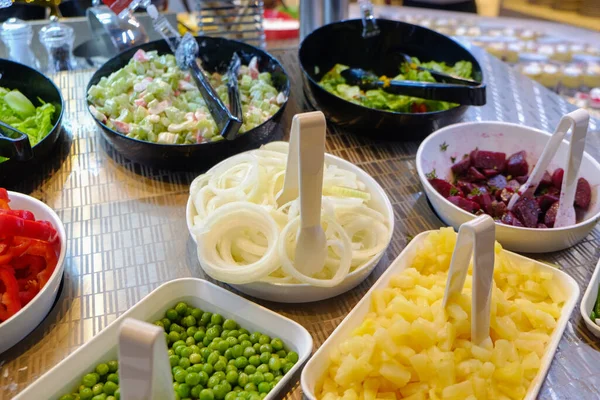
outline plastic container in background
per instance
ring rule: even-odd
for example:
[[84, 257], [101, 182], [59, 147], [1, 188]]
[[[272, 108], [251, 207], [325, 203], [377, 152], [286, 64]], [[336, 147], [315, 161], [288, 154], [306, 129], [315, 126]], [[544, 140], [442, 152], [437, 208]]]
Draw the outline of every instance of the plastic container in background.
[[[329, 365], [329, 359], [332, 349], [350, 335], [363, 321], [371, 306], [371, 297], [374, 290], [379, 290], [389, 286], [391, 278], [410, 266], [419, 246], [431, 231], [427, 231], [420, 234], [414, 238], [371, 288], [367, 293], [316, 352], [303, 370], [301, 378], [301, 384], [305, 397], [310, 400], [317, 400], [315, 390]], [[542, 385], [570, 316], [579, 296], [579, 288], [575, 280], [562, 271], [539, 262], [510, 252], [506, 253], [516, 262], [524, 262], [533, 263], [545, 272], [552, 273], [558, 279], [567, 295], [567, 299], [563, 305], [562, 312], [541, 360], [541, 365], [525, 397], [526, 400], [534, 400]]]
[[13, 399], [15, 400], [46, 399], [57, 399], [64, 394], [71, 393], [77, 386], [85, 374], [93, 370], [99, 363], [117, 359], [119, 331], [122, 322], [128, 318], [152, 322], [163, 317], [167, 309], [182, 301], [207, 311], [220, 314], [227, 318], [233, 318], [242, 327], [252, 332], [257, 331], [280, 338], [289, 349], [298, 352], [299, 360], [264, 399], [271, 400], [282, 398], [281, 390], [285, 387], [311, 354], [313, 345], [312, 339], [307, 330], [295, 322], [204, 280], [188, 278], [167, 282], [156, 289], [121, 316], [87, 343], [46, 373]]
[[57, 17], [53, 16], [50, 19], [50, 23], [42, 28], [39, 33], [39, 39], [46, 49], [48, 54], [48, 72], [55, 73], [61, 71], [67, 71], [76, 69], [77, 65], [72, 55], [74, 40], [74, 30], [72, 27], [59, 23]]
[[31, 25], [17, 18], [10, 18], [0, 26], [0, 37], [8, 50], [8, 58], [13, 61], [29, 66], [35, 69], [39, 69], [40, 65], [39, 62], [30, 48], [33, 36], [33, 31]]

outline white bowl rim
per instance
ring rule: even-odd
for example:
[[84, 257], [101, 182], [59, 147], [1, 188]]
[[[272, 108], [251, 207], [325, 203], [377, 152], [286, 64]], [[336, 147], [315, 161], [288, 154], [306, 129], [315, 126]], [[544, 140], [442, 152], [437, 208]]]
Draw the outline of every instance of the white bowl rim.
[[[422, 184], [432, 191], [436, 197], [448, 203], [463, 215], [475, 218], [475, 215], [468, 212], [455, 205], [442, 196], [430, 183], [421, 167], [420, 161], [423, 157], [423, 150], [428, 142], [440, 133], [453, 129], [468, 126], [488, 124], [488, 125], [509, 126], [533, 131], [551, 137], [550, 133], [529, 126], [506, 122], [498, 121], [472, 121], [447, 126], [436, 131], [427, 137], [421, 144], [418, 149], [416, 157], [417, 171]], [[598, 212], [594, 215], [576, 224], [564, 227], [556, 228], [535, 228], [521, 227], [503, 224], [495, 221], [496, 224], [508, 229], [514, 229], [526, 232], [538, 232], [542, 231], [549, 232], [559, 232], [572, 230], [589, 224], [597, 222], [600, 218], [600, 207]], [[583, 156], [589, 160], [594, 165], [599, 172], [600, 170], [600, 164], [588, 153], [584, 151]], [[565, 138], [562, 143], [569, 143]]]
[[8, 323], [17, 319], [22, 313], [33, 305], [39, 299], [43, 292], [47, 291], [51, 285], [50, 283], [55, 281], [57, 278], [60, 279], [59, 274], [62, 275], [64, 269], [63, 265], [66, 254], [66, 250], [67, 246], [66, 241], [66, 236], [63, 223], [54, 210], [49, 206], [43, 202], [31, 196], [21, 193], [12, 191], [8, 191], [9, 199], [18, 197], [42, 206], [44, 208], [60, 222], [59, 225], [54, 227], [56, 229], [61, 241], [61, 248], [55, 269], [46, 284], [26, 306], [22, 308], [15, 314], [0, 324], [0, 330]]
[[[329, 153], [325, 153], [325, 159], [329, 158], [349, 164], [353, 168], [358, 169], [365, 173], [381, 191], [384, 195], [384, 204], [388, 214], [386, 217], [390, 222], [389, 238], [388, 238], [386, 248], [372, 257], [369, 262], [364, 263], [362, 267], [356, 269], [348, 274], [344, 279], [345, 281], [360, 273], [369, 266], [376, 259], [380, 259], [383, 254], [388, 248], [392, 239], [394, 230], [395, 218], [391, 201], [382, 186], [368, 173], [363, 169], [347, 160]], [[258, 281], [246, 284], [234, 284], [235, 287], [240, 286], [256, 284], [261, 284], [284, 288], [303, 288], [314, 287], [306, 283], [290, 283], [290, 284], [275, 282], [270, 282]], [[191, 231], [190, 220], [188, 217], [188, 211], [193, 207], [192, 196], [188, 194], [188, 200], [186, 206], [186, 223], [191, 237]], [[258, 148], [243, 152], [231, 157], [234, 157], [260, 149]], [[225, 161], [224, 160], [209, 169], [206, 173], [209, 172]]]

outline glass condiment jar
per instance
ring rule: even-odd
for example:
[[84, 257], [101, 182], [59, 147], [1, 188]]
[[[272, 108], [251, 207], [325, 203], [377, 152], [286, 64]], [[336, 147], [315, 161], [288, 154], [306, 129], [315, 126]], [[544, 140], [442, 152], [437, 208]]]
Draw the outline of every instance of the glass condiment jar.
[[76, 69], [76, 63], [72, 55], [74, 40], [74, 29], [64, 24], [59, 23], [57, 16], [50, 17], [51, 23], [45, 26], [40, 30], [39, 35], [40, 42], [44, 45], [48, 53], [48, 71], [55, 72]]
[[7, 49], [9, 54], [8, 59], [24, 64], [36, 69], [39, 69], [39, 62], [30, 47], [33, 36], [33, 31], [31, 25], [27, 24], [26, 22], [16, 18], [10, 18], [0, 26], [0, 36]]

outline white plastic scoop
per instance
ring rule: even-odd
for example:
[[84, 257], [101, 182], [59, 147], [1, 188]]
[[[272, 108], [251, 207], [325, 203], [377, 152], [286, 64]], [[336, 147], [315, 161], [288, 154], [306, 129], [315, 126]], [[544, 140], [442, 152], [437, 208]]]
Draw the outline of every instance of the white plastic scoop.
[[472, 295], [471, 322], [471, 342], [479, 344], [489, 337], [491, 294], [495, 255], [494, 251], [495, 235], [495, 223], [489, 215], [481, 215], [475, 219], [461, 225], [459, 231], [449, 270], [442, 307], [446, 308], [448, 301], [462, 292], [467, 274], [471, 257], [473, 254]]
[[155, 325], [129, 318], [121, 324], [119, 335], [119, 378], [121, 394], [121, 398], [129, 400], [171, 400], [175, 399], [166, 343], [163, 329]]
[[299, 197], [300, 201], [300, 227], [297, 238], [294, 264], [299, 271], [306, 275], [312, 275], [323, 268], [327, 253], [326, 235], [321, 226], [321, 207], [324, 161], [326, 122], [323, 113], [317, 111], [295, 115], [292, 122], [289, 150], [283, 189], [277, 198], [277, 204], [282, 205]]
[[558, 210], [554, 227], [561, 227], [573, 225], [577, 222], [573, 205], [581, 161], [583, 154], [589, 121], [589, 113], [581, 108], [564, 116], [560, 121], [554, 133], [548, 141], [529, 178], [511, 198], [507, 207], [510, 211], [522, 195], [533, 195], [549, 165], [570, 128], [573, 128], [569, 147], [569, 151], [562, 184]]

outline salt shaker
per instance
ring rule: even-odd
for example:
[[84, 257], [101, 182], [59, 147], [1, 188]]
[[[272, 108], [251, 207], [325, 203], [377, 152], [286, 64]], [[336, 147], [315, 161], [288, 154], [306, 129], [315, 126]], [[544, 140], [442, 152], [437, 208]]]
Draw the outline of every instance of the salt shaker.
[[50, 16], [51, 23], [45, 26], [40, 30], [39, 35], [40, 42], [44, 45], [48, 53], [48, 68], [49, 72], [56, 72], [76, 69], [76, 63], [73, 58], [72, 54], [74, 39], [74, 29], [64, 24], [59, 23], [57, 16]]
[[39, 62], [33, 53], [30, 47], [33, 36], [32, 26], [17, 18], [10, 18], [0, 26], [0, 37], [8, 50], [9, 54], [8, 58], [12, 60], [29, 66], [36, 69], [39, 69]]

